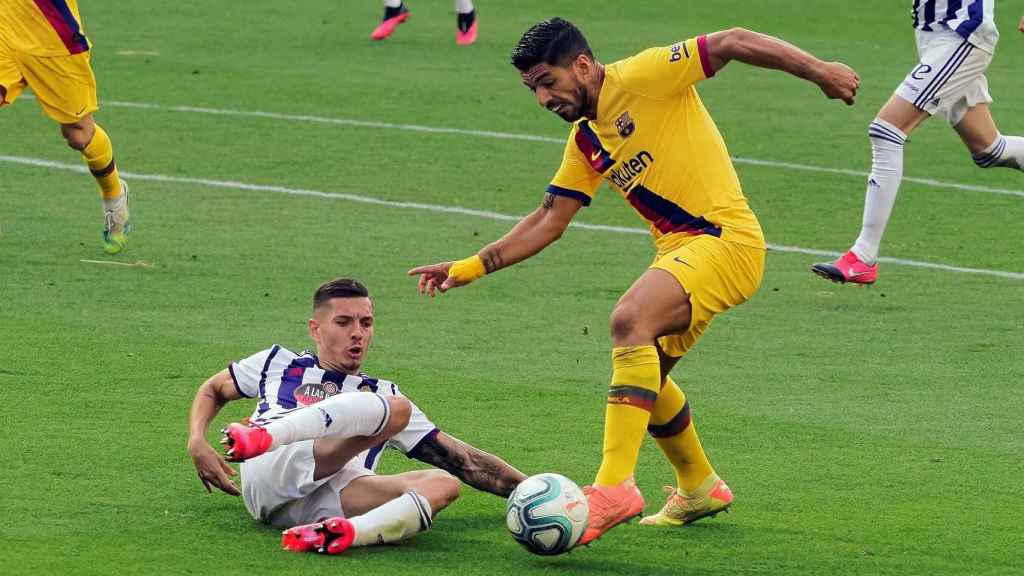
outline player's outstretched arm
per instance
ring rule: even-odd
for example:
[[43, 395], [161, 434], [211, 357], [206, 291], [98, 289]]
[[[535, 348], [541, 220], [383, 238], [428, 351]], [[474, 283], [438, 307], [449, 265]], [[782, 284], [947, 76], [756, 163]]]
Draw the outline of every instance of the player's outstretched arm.
[[471, 257], [455, 262], [446, 262], [413, 268], [407, 273], [412, 276], [419, 276], [419, 291], [434, 296], [436, 291], [445, 292], [449, 289], [465, 285], [485, 275], [507, 267], [533, 256], [560, 238], [582, 204], [578, 199], [547, 194], [541, 206], [518, 222], [513, 228], [500, 239], [488, 245]]
[[211, 485], [231, 495], [240, 496], [240, 491], [230, 478], [238, 473], [206, 441], [205, 435], [212, 420], [226, 403], [242, 397], [236, 388], [229, 371], [225, 369], [211, 377], [198, 389], [192, 404], [189, 417], [189, 430], [188, 451], [192, 459], [199, 478], [208, 492], [212, 492]]
[[413, 458], [448, 472], [474, 488], [506, 498], [526, 476], [521, 472], [498, 457], [478, 449], [442, 432], [421, 442], [415, 453], [409, 453]]
[[793, 75], [817, 84], [829, 98], [842, 100], [849, 105], [853, 105], [859, 84], [859, 76], [848, 66], [839, 62], [824, 62], [807, 52], [781, 39], [740, 28], [733, 28], [711, 34], [707, 38], [707, 48], [709, 61], [713, 70], [717, 71], [733, 60], [760, 67], [783, 70]]

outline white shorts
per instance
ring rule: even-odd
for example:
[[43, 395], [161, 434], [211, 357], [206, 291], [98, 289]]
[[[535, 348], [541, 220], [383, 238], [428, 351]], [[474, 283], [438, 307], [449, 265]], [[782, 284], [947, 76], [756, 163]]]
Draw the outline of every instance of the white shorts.
[[976, 47], [952, 30], [944, 29], [930, 32], [915, 31], [920, 62], [906, 77], [894, 93], [930, 115], [942, 114], [951, 126], [957, 126], [969, 109], [979, 104], [992, 102], [986, 78], [984, 74], [992, 59], [992, 54]]
[[350, 461], [337, 473], [319, 480], [314, 480], [313, 440], [308, 440], [284, 446], [274, 451], [244, 462], [241, 466], [243, 498], [247, 509], [253, 518], [276, 527], [285, 528], [315, 522], [327, 517], [344, 516], [339, 493], [356, 478], [375, 474], [372, 470], [365, 468], [358, 456]]

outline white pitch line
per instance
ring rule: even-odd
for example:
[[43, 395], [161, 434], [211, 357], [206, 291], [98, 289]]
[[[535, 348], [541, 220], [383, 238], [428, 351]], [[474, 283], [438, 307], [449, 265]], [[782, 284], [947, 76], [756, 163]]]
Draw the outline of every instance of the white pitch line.
[[[121, 172], [126, 179], [197, 185], [204, 186], [341, 200], [398, 208], [464, 215], [499, 221], [518, 221], [522, 216], [451, 206], [412, 202], [395, 201], [357, 194], [330, 192], [307, 189], [220, 180], [152, 174]], [[905, 259], [883, 257], [878, 260], [884, 263], [952, 272], [993, 276], [1015, 280], [1024, 280], [1024, 273], [1018, 272], [955, 266]], [[76, 164], [68, 164], [41, 159], [0, 155], [0, 162], [85, 173], [86, 167]], [[574, 221], [569, 226], [581, 229], [617, 233], [647, 235], [648, 229], [594, 224]], [[839, 252], [793, 246], [769, 244], [769, 250], [779, 252], [798, 253], [830, 257], [839, 256]]]
[[129, 262], [123, 262], [107, 260], [102, 260], [80, 259], [80, 262], [85, 263], [104, 265], [112, 265], [126, 267], [132, 267], [153, 268], [153, 263], [146, 261], [137, 261], [133, 263]]
[[[104, 106], [175, 112], [255, 118], [369, 128], [386, 129], [436, 134], [446, 134], [510, 140], [541, 142], [564, 145], [565, 139], [537, 135], [491, 131], [360, 120], [345, 118], [290, 114], [261, 111], [166, 105], [121, 101], [103, 101]], [[867, 179], [869, 173], [856, 170], [826, 167], [786, 162], [738, 157], [732, 157], [734, 163], [821, 173], [837, 174]], [[1024, 191], [1019, 190], [904, 176], [903, 181], [934, 188], [946, 188], [974, 192], [1007, 195], [1024, 198]]]

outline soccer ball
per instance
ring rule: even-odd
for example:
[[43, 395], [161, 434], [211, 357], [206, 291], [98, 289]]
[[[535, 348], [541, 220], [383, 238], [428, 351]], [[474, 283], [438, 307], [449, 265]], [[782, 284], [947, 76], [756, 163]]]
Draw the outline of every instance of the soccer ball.
[[589, 511], [588, 501], [581, 490], [573, 481], [562, 475], [553, 473], [542, 473], [528, 478], [521, 482], [509, 497], [506, 512], [506, 524], [514, 539], [531, 552], [540, 555], [557, 555], [567, 551], [577, 544], [587, 526]]

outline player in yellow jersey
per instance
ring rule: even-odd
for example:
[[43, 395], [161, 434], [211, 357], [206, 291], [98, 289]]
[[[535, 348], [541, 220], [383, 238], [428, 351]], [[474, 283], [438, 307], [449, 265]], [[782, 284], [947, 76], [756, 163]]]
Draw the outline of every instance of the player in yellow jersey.
[[560, 166], [540, 207], [520, 221], [509, 233], [467, 259], [414, 268], [409, 274], [418, 276], [421, 293], [445, 292], [534, 255], [559, 238], [581, 206], [588, 206], [602, 180], [624, 197], [651, 229], [656, 249], [654, 262], [617, 302], [610, 319], [613, 370], [606, 408], [603, 459], [593, 485], [587, 487], [591, 521], [580, 543], [587, 544], [612, 527], [642, 512], [644, 501], [632, 477], [645, 431], [653, 436], [675, 470], [676, 484], [661, 511], [641, 521], [646, 524], [683, 525], [729, 508], [732, 492], [713, 470], [701, 447], [685, 396], [668, 373], [708, 327], [714, 316], [751, 298], [761, 282], [766, 248], [759, 223], [747, 204], [723, 140], [693, 86], [735, 59], [756, 66], [779, 69], [817, 84], [827, 96], [852, 104], [860, 79], [847, 65], [822, 61], [782, 40], [737, 28], [702, 36], [665, 47], [653, 48], [606, 66], [596, 60], [579, 29], [556, 17], [529, 28], [512, 52], [512, 61], [541, 105], [573, 124]]
[[93, 119], [93, 113], [98, 109], [95, 79], [90, 64], [91, 45], [82, 27], [76, 0], [0, 0], [0, 108], [11, 104], [26, 87], [31, 88], [45, 114], [60, 125], [61, 132], [69, 146], [81, 153], [100, 189], [104, 214], [103, 242], [105, 251], [112, 254], [119, 252], [124, 248], [129, 230], [128, 193], [127, 185], [119, 178], [110, 137]]

